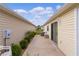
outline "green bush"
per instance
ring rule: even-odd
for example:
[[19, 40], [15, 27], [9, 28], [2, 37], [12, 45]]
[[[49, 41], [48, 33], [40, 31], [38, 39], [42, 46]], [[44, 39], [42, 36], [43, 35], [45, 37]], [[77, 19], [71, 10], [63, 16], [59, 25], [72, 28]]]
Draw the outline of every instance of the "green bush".
[[31, 31], [29, 31], [25, 33], [25, 37], [28, 37], [30, 35]]
[[30, 35], [32, 39], [36, 34], [35, 32], [31, 32]]
[[12, 47], [12, 55], [15, 56], [21, 56], [21, 53], [22, 51], [20, 46], [16, 44], [12, 44], [11, 49]]
[[26, 40], [22, 40], [21, 42], [20, 40], [20, 45], [22, 49], [25, 49], [28, 45], [28, 41]]
[[31, 32], [31, 36], [34, 37], [36, 34], [36, 32]]
[[28, 41], [28, 44], [31, 40], [31, 38], [29, 34], [27, 37], [26, 35], [24, 39]]
[[28, 40], [29, 43], [31, 40], [36, 34], [35, 32], [30, 31], [25, 34], [25, 38], [23, 39]]

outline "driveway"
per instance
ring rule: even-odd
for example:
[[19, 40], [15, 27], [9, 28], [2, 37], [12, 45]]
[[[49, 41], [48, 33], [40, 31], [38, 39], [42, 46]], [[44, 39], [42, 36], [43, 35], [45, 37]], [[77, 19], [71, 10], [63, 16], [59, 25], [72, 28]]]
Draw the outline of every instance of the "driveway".
[[53, 43], [54, 42], [49, 39], [43, 37], [39, 35], [36, 35], [31, 42], [28, 47], [25, 51], [23, 55], [24, 56], [63, 56], [63, 53], [56, 47], [57, 46]]

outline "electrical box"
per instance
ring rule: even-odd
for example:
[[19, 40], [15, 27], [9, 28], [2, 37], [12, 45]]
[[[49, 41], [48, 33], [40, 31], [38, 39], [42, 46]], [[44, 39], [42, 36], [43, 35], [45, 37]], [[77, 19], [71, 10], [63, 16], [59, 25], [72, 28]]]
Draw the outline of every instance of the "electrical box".
[[8, 39], [10, 39], [11, 35], [11, 30], [7, 29], [6, 28], [3, 32], [3, 38]]

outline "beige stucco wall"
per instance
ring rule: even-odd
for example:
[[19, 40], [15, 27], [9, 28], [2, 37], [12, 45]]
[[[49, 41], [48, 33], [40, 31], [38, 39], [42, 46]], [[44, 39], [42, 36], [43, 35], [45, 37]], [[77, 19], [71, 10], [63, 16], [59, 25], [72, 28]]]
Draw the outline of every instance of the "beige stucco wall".
[[[51, 20], [53, 21], [49, 23], [50, 27], [49, 26], [50, 31], [49, 29], [49, 36], [51, 40], [51, 23], [58, 22], [58, 48], [66, 55], [76, 55], [76, 27], [75, 29], [76, 25], [76, 12], [75, 14], [76, 10], [74, 9], [72, 10], [71, 10], [65, 13], [59, 17], [53, 20]], [[45, 25], [44, 27], [48, 25], [49, 24]]]
[[10, 39], [7, 39], [7, 45], [10, 45], [12, 43], [19, 43], [19, 41], [23, 39], [25, 33], [30, 30], [34, 30], [36, 28], [34, 26], [22, 20], [17, 18], [10, 15], [9, 15], [3, 11], [0, 10], [0, 45], [3, 45], [3, 40], [4, 42], [3, 37], [3, 30], [8, 29], [11, 31], [11, 35]]

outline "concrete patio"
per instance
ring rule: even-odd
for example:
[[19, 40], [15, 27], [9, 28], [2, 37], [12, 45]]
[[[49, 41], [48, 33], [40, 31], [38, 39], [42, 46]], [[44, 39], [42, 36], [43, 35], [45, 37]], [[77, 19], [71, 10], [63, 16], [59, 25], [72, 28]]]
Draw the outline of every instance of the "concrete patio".
[[39, 35], [36, 35], [31, 42], [28, 47], [25, 51], [23, 55], [24, 56], [64, 56], [64, 55], [56, 46], [52, 41]]

